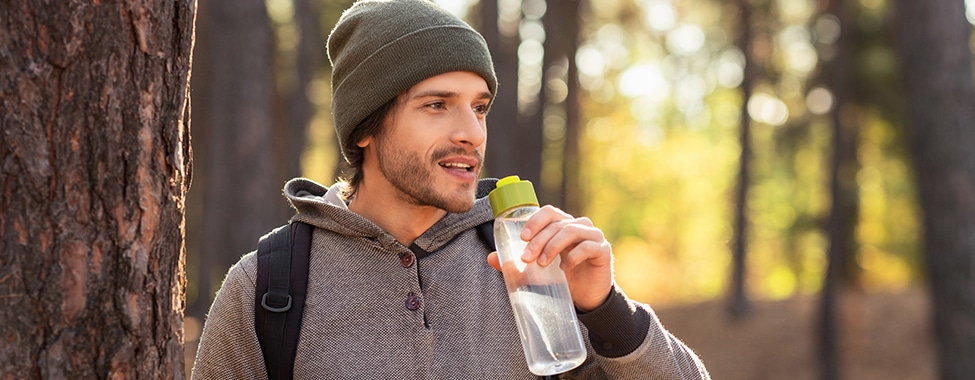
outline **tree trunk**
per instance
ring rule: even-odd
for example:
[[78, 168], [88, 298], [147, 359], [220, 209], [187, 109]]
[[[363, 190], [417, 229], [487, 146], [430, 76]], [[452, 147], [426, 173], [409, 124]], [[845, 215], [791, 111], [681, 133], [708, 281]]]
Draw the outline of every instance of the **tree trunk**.
[[821, 378], [829, 380], [842, 378], [842, 355], [839, 336], [842, 329], [838, 316], [840, 312], [838, 299], [849, 280], [848, 262], [856, 254], [855, 229], [859, 211], [859, 191], [856, 181], [859, 165], [857, 158], [858, 130], [856, 123], [856, 103], [853, 97], [853, 81], [856, 25], [851, 6], [842, 0], [827, 0], [826, 12], [837, 17], [840, 23], [841, 33], [835, 45], [836, 53], [830, 62], [825, 65], [824, 71], [835, 99], [835, 105], [831, 113], [833, 129], [833, 152], [830, 183], [831, 209], [827, 224], [828, 241], [827, 266], [821, 291], [819, 345], [819, 356], [821, 367]]
[[729, 307], [729, 313], [734, 318], [742, 317], [751, 307], [745, 290], [746, 268], [747, 234], [748, 230], [747, 209], [747, 201], [750, 182], [751, 146], [751, 120], [747, 110], [747, 104], [752, 94], [752, 88], [759, 75], [759, 69], [751, 50], [751, 40], [752, 10], [749, 0], [739, 0], [738, 4], [739, 14], [739, 31], [740, 35], [737, 43], [745, 58], [744, 76], [741, 84], [742, 94], [739, 143], [741, 148], [736, 196], [734, 228], [732, 247], [732, 265], [731, 288]]
[[[485, 158], [487, 175], [495, 177], [517, 175], [534, 182], [539, 186], [540, 172], [540, 165], [527, 167], [522, 159], [527, 154], [534, 154], [540, 162], [541, 148], [527, 152], [526, 138], [529, 134], [524, 130], [520, 120], [518, 106], [518, 64], [517, 50], [521, 39], [516, 35], [505, 35], [499, 26], [499, 9], [497, 0], [488, 0], [481, 3], [479, 28], [485, 38], [492, 56], [499, 84], [498, 93], [493, 102], [487, 121], [489, 132], [488, 146]], [[540, 131], [541, 126], [534, 126]], [[537, 144], [541, 145], [540, 138]]]
[[[561, 166], [561, 180], [555, 194], [561, 208], [570, 214], [577, 215], [581, 213], [581, 201], [579, 181], [579, 171], [580, 105], [577, 94], [579, 90], [578, 71], [575, 59], [580, 37], [581, 0], [561, 0], [549, 2], [544, 21], [546, 32], [545, 59], [547, 63], [543, 77], [542, 92], [549, 91], [548, 83], [552, 80], [562, 80], [565, 84], [565, 99], [551, 105], [561, 109], [564, 116], [564, 139], [562, 143]], [[562, 74], [557, 78], [553, 78], [555, 70]], [[550, 95], [542, 98], [552, 100]]]
[[975, 265], [975, 150], [971, 147], [975, 139], [975, 84], [972, 79], [972, 58], [969, 43], [971, 28], [965, 18], [964, 1], [901, 0], [896, 3], [896, 19], [908, 116], [908, 129], [913, 151], [920, 201], [923, 210], [924, 246], [933, 307], [933, 322], [942, 379], [968, 379], [975, 371], [975, 273], [972, 269]]
[[189, 111], [187, 87], [193, 42], [195, 1], [108, 2], [104, 3], [0, 1], [0, 121], [0, 227], [0, 338], [0, 379], [125, 378], [156, 379], [183, 378], [182, 320], [185, 280], [183, 276], [184, 197], [190, 181]]
[[[516, 123], [508, 127], [499, 137], [497, 133], [492, 136], [504, 140], [501, 144], [494, 144], [493, 149], [500, 148], [502, 144], [508, 152], [501, 158], [509, 168], [506, 172], [518, 175], [533, 182], [541, 204], [557, 203], [558, 197], [553, 194], [553, 187], [543, 180], [543, 158], [548, 144], [544, 135], [544, 114], [548, 99], [545, 89], [547, 75], [545, 71], [550, 68], [553, 61], [546, 42], [557, 37], [546, 34], [543, 44], [543, 55], [538, 80], [540, 84], [536, 93], [523, 93], [532, 77], [522, 73], [537, 69], [520, 60], [521, 45], [528, 39], [520, 35], [513, 49], [506, 54], [512, 57], [510, 64], [517, 73], [518, 81], [513, 94], [507, 95], [515, 98], [517, 114]], [[547, 0], [522, 0], [521, 24], [529, 23], [535, 15], [526, 15], [525, 7], [536, 6], [528, 2], [546, 2], [546, 8], [559, 6]], [[546, 16], [547, 12], [541, 18], [533, 20], [543, 23], [551, 18]], [[521, 79], [528, 79], [523, 84]], [[528, 102], [524, 100], [535, 98]]]
[[[301, 175], [301, 154], [304, 149], [309, 125], [315, 113], [315, 106], [308, 90], [313, 81], [316, 72], [322, 64], [322, 58], [325, 53], [322, 42], [322, 32], [319, 22], [320, 14], [316, 3], [310, 0], [294, 0], [296, 26], [297, 25], [299, 42], [296, 49], [294, 70], [295, 84], [290, 93], [282, 97], [287, 102], [283, 108], [287, 109], [284, 126], [279, 134], [282, 138], [282, 150], [277, 154], [281, 159], [280, 171], [276, 177], [281, 184], [288, 179]], [[284, 217], [290, 217], [285, 213]]]
[[286, 222], [278, 211], [288, 206], [280, 195], [283, 184], [276, 180], [274, 158], [277, 151], [273, 129], [274, 66], [272, 32], [264, 0], [212, 0], [204, 3], [200, 10], [201, 31], [198, 50], [207, 57], [200, 62], [209, 64], [192, 84], [196, 93], [194, 110], [197, 130], [202, 135], [199, 190], [202, 191], [202, 215], [200, 232], [198, 293], [193, 309], [198, 316], [208, 308], [214, 294], [228, 268], [244, 254], [256, 248], [257, 239], [275, 226]]

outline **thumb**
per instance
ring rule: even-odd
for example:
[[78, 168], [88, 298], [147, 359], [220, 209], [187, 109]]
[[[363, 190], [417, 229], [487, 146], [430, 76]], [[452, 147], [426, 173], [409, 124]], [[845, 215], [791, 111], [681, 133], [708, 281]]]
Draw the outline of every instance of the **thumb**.
[[499, 271], [501, 270], [501, 267], [498, 254], [497, 251], [492, 251], [487, 257], [487, 261], [489, 265]]

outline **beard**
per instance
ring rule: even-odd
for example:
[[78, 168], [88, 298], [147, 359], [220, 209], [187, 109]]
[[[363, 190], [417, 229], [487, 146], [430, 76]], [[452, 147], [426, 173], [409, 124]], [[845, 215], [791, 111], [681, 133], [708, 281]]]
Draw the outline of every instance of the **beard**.
[[[438, 189], [434, 180], [434, 174], [427, 163], [416, 152], [406, 152], [395, 149], [393, 144], [388, 144], [383, 141], [378, 144], [377, 154], [380, 172], [393, 186], [398, 192], [399, 197], [410, 204], [418, 206], [432, 206], [446, 211], [450, 213], [463, 213], [469, 211], [473, 206], [475, 197], [476, 183], [464, 184], [461, 191]], [[465, 151], [457, 147], [456, 149], [441, 149], [434, 152], [430, 162], [436, 163], [439, 159], [454, 154], [470, 155]], [[483, 161], [479, 152], [474, 152], [479, 163]]]

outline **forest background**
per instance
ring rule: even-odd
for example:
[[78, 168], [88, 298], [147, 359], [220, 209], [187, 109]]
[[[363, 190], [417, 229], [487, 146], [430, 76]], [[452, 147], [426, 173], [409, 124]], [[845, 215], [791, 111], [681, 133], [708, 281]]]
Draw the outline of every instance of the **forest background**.
[[[542, 201], [591, 218], [613, 244], [617, 282], [632, 297], [656, 307], [667, 325], [699, 351], [717, 378], [840, 378], [844, 372], [856, 378], [932, 378], [936, 374], [925, 280], [922, 216], [911, 153], [901, 62], [895, 7], [887, 0], [755, 1], [675, 0], [509, 0], [489, 1], [443, 0], [438, 3], [470, 22], [490, 43], [501, 85], [489, 121], [486, 176], [520, 175], [536, 183]], [[192, 83], [195, 174], [187, 205], [187, 346], [190, 353], [207, 308], [228, 266], [254, 247], [256, 237], [285, 222], [291, 211], [279, 193], [284, 181], [298, 174], [329, 185], [340, 175], [341, 162], [329, 114], [329, 67], [323, 46], [330, 28], [351, 1], [303, 0], [227, 1], [200, 1]], [[761, 346], [749, 357], [743, 346]], [[889, 334], [896, 345], [876, 337]], [[971, 80], [971, 69], [957, 80]], [[971, 5], [965, 15], [975, 21]]]
[[[975, 0], [439, 0], [478, 29], [490, 45], [501, 85], [488, 120], [487, 176], [520, 175], [535, 182], [542, 201], [591, 218], [613, 244], [617, 282], [630, 296], [653, 306], [666, 327], [694, 348], [717, 379], [930, 379], [968, 379], [975, 370], [975, 86], [972, 61]], [[329, 110], [329, 69], [324, 46], [328, 32], [352, 0], [98, 0], [65, 2], [0, 1], [0, 340], [0, 378], [181, 378], [189, 371], [206, 312], [228, 268], [255, 245], [258, 237], [286, 221], [292, 212], [280, 194], [285, 180], [302, 175], [330, 185], [341, 173]]]

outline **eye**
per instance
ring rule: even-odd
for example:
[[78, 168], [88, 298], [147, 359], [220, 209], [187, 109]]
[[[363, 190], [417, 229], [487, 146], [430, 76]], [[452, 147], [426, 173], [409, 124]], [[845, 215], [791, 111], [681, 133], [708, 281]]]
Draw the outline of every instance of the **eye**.
[[445, 102], [441, 101], [437, 101], [429, 103], [426, 106], [433, 109], [438, 110], [442, 110], [446, 108], [445, 106]]
[[481, 104], [477, 105], [473, 108], [475, 112], [479, 114], [485, 115], [487, 114], [489, 110], [489, 106], [486, 104]]

